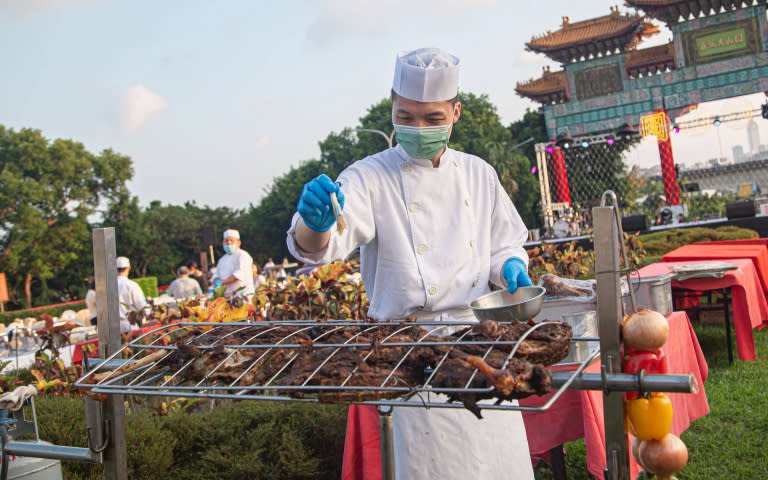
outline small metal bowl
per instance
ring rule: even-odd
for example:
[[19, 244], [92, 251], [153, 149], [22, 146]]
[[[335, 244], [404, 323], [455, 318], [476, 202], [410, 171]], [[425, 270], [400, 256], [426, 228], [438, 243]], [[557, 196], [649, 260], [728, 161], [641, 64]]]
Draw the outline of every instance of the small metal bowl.
[[473, 311], [475, 316], [480, 320], [509, 321], [514, 320], [525, 321], [538, 315], [541, 311], [545, 288], [536, 286], [521, 287], [513, 294], [508, 293], [507, 290], [498, 290], [482, 296], [472, 301], [469, 306]]

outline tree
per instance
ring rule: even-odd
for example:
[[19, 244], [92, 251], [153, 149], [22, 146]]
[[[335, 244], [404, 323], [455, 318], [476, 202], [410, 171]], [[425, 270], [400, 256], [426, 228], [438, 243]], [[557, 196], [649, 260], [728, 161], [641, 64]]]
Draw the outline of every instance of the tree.
[[64, 272], [72, 262], [91, 252], [81, 247], [88, 244], [88, 217], [96, 213], [100, 207], [127, 193], [125, 183], [134, 175], [130, 158], [106, 149], [97, 156], [88, 152], [80, 142], [58, 139], [50, 143], [39, 130], [22, 129], [17, 132], [0, 125], [0, 267], [10, 279], [10, 293], [13, 304], [19, 304], [22, 297], [27, 307], [31, 307], [35, 286], [41, 292], [47, 292], [46, 281]]

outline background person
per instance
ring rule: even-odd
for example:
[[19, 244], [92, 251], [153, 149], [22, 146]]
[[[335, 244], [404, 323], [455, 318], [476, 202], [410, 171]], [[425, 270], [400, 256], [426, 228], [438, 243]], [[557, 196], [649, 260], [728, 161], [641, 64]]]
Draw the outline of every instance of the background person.
[[[453, 126], [459, 119], [462, 105], [457, 102], [459, 59], [438, 49], [420, 49], [397, 56], [392, 93], [392, 115], [398, 146], [355, 162], [341, 173], [337, 184], [323, 174], [305, 185], [287, 237], [288, 248], [297, 259], [309, 263], [322, 264], [344, 258], [359, 246], [362, 278], [371, 303], [368, 315], [379, 320], [397, 320], [415, 316], [420, 320], [442, 321], [449, 320], [476, 322], [468, 303], [489, 291], [488, 281], [514, 292], [519, 285], [531, 285], [527, 272], [528, 257], [523, 247], [529, 233], [491, 166], [482, 159], [446, 147]], [[524, 425], [519, 411], [505, 412], [483, 411], [484, 420], [479, 420], [466, 410], [393, 408], [396, 476], [400, 479], [436, 479], [533, 480], [533, 474]], [[328, 194], [336, 192], [349, 228], [340, 235], [332, 227], [335, 219]], [[438, 334], [451, 333], [443, 327]]]
[[248, 295], [254, 292], [253, 278], [252, 257], [245, 251], [240, 248], [241, 244], [239, 232], [233, 229], [229, 229], [224, 232], [223, 237], [223, 247], [226, 254], [220, 258], [217, 264], [214, 281], [219, 280], [221, 284], [226, 286], [225, 296], [231, 296], [237, 294]]
[[144, 309], [147, 305], [145, 295], [138, 284], [128, 278], [131, 268], [129, 259], [126, 257], [117, 257], [116, 261], [117, 273], [118, 295], [120, 326], [121, 333], [127, 333], [132, 329], [129, 317], [129, 313], [134, 312], [137, 317], [138, 324], [136, 327], [140, 326], [144, 313]]
[[88, 309], [90, 325], [97, 325], [97, 306], [95, 288], [95, 281], [94, 277], [91, 277], [86, 280], [86, 284], [87, 292], [85, 297], [85, 301], [87, 309]]
[[202, 270], [199, 269], [197, 262], [193, 261], [188, 264], [189, 271], [189, 275], [193, 280], [197, 281], [202, 291], [208, 292], [208, 283]]
[[260, 273], [258, 264], [255, 261], [252, 266], [253, 275], [253, 279], [254, 289], [258, 288], [262, 284], [266, 282], [266, 277]]
[[176, 299], [182, 299], [199, 295], [202, 295], [202, 291], [198, 282], [190, 277], [190, 271], [188, 267], [184, 266], [180, 266], [177, 270], [177, 278], [172, 281], [166, 293]]

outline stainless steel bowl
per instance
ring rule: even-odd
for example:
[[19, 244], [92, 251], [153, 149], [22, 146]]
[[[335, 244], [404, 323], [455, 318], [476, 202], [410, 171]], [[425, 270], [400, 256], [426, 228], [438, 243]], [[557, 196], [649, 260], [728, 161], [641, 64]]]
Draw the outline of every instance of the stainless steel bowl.
[[504, 290], [495, 291], [477, 298], [470, 303], [470, 307], [479, 320], [509, 321], [514, 320], [526, 321], [541, 313], [545, 288], [536, 286], [520, 287], [513, 295]]

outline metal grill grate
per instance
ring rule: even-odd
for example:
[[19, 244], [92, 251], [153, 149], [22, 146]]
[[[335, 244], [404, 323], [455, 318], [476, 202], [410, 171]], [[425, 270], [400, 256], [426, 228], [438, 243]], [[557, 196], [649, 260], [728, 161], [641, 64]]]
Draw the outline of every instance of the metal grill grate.
[[[516, 341], [504, 340], [500, 335], [493, 339], [475, 339], [471, 327], [476, 323], [448, 322], [368, 323], [341, 321], [321, 323], [310, 321], [284, 321], [265, 323], [183, 323], [164, 326], [142, 335], [102, 362], [79, 380], [76, 385], [95, 394], [121, 394], [265, 400], [323, 401], [323, 395], [337, 395], [349, 402], [382, 405], [425, 406], [452, 408], [465, 408], [459, 403], [436, 401], [434, 395], [479, 394], [486, 397], [494, 391], [494, 386], [479, 388], [472, 381], [483, 376], [477, 370], [473, 371], [462, 387], [437, 386], [434, 381], [454, 350], [471, 348], [485, 360], [492, 353], [505, 353], [502, 369], [506, 368], [521, 343], [537, 329], [554, 322], [542, 322], [529, 329]], [[329, 384], [320, 380], [322, 367], [352, 349], [361, 355], [363, 363], [378, 351], [397, 348], [399, 356], [381, 381], [373, 386], [352, 384], [361, 365]], [[174, 344], [180, 337], [211, 328], [193, 337], [194, 348], [202, 352], [216, 352], [224, 357], [206, 367], [206, 374], [200, 379], [192, 380], [193, 364], [199, 356], [188, 359], [175, 369], [168, 365], [180, 348]], [[522, 407], [512, 403], [485, 403], [478, 406], [483, 409], [510, 409], [540, 411], [548, 409], [587, 365], [599, 355], [599, 349], [583, 362], [571, 365], [574, 371], [554, 372], [552, 383], [561, 387], [544, 405], [537, 407]], [[404, 385], [397, 378], [409, 356], [425, 347], [438, 347], [441, 353], [424, 371], [425, 381], [420, 386]], [[321, 360], [310, 374], [299, 384], [286, 385], [279, 383], [300, 356], [308, 351], [317, 352]], [[233, 381], [223, 382], [216, 376], [229, 362], [242, 357], [251, 361]], [[247, 378], [254, 370], [263, 368], [266, 358], [279, 358], [264, 381], [250, 384]], [[435, 335], [446, 330], [457, 330], [456, 335], [449, 337]], [[596, 337], [580, 337], [571, 341], [599, 341]], [[345, 341], [341, 343], [334, 339], [342, 332], [346, 334]], [[409, 333], [413, 341], [402, 341], [403, 333]], [[500, 327], [509, 326], [511, 322], [499, 322]], [[122, 355], [128, 360], [114, 360]]]

